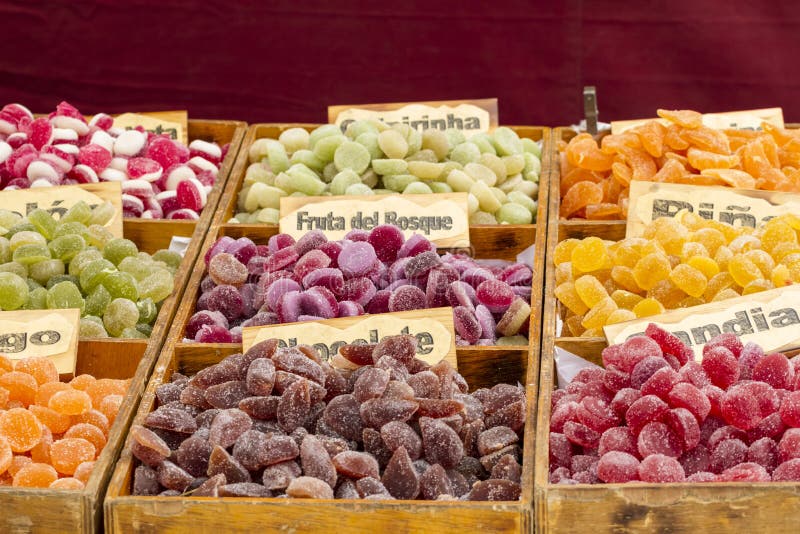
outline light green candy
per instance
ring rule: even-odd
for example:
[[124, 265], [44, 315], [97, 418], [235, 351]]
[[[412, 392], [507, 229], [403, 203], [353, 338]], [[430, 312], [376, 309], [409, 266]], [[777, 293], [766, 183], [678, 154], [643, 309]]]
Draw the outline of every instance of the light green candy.
[[35, 244], [21, 245], [15, 250], [12, 257], [14, 262], [29, 265], [46, 260], [51, 259], [51, 254], [49, 248], [45, 245]]
[[30, 291], [43, 287], [40, 283], [29, 277], [25, 280], [29, 290]]
[[154, 321], [158, 313], [158, 308], [151, 298], [146, 298], [137, 302], [137, 307], [139, 310], [139, 323], [150, 324]]
[[445, 165], [441, 163], [430, 162], [426, 161], [410, 161], [408, 164], [408, 172], [422, 180], [438, 180], [442, 178], [445, 167]]
[[450, 159], [464, 165], [473, 162], [477, 162], [481, 156], [481, 152], [478, 146], [472, 143], [463, 143], [454, 147], [450, 154]]
[[327, 162], [323, 161], [316, 157], [311, 150], [303, 149], [295, 152], [290, 159], [290, 163], [293, 165], [298, 164], [302, 164], [309, 168], [319, 172], [323, 170]]
[[386, 175], [405, 174], [408, 169], [408, 163], [402, 159], [374, 159], [372, 162], [372, 168], [377, 174], [382, 176]]
[[341, 171], [348, 169], [352, 170], [359, 174], [363, 173], [369, 166], [371, 158], [369, 151], [362, 145], [356, 142], [350, 141], [344, 141], [336, 150], [333, 158], [337, 169]]
[[345, 135], [350, 139], [355, 139], [362, 134], [367, 133], [372, 133], [377, 135], [380, 132], [375, 124], [366, 120], [358, 120], [350, 123], [346, 128]]
[[38, 309], [47, 309], [47, 297], [48, 291], [44, 287], [40, 287], [34, 289], [29, 292], [28, 300], [23, 307], [25, 309], [29, 309], [33, 310]]
[[102, 259], [102, 254], [97, 248], [87, 248], [77, 254], [68, 265], [68, 273], [75, 276], [79, 276], [84, 267], [93, 261]]
[[89, 262], [81, 271], [79, 277], [80, 285], [85, 292], [91, 291], [98, 285], [111, 273], [116, 271], [114, 264], [105, 259], [100, 259]]
[[82, 315], [85, 309], [85, 302], [78, 287], [72, 281], [63, 281], [56, 284], [49, 289], [46, 300], [48, 309], [58, 309], [77, 308], [81, 310]]
[[335, 162], [329, 162], [325, 167], [322, 174], [322, 178], [325, 183], [330, 183], [335, 176], [338, 172]]
[[467, 200], [468, 206], [468, 214], [473, 215], [479, 211], [479, 203], [477, 198], [472, 194], [468, 194]]
[[51, 239], [56, 229], [58, 223], [47, 211], [40, 209], [35, 209], [28, 216], [29, 221], [44, 238]]
[[469, 140], [469, 142], [475, 144], [479, 149], [482, 154], [487, 154], [496, 155], [497, 152], [495, 148], [492, 143], [491, 137], [487, 134], [483, 133], [479, 133], [472, 136]]
[[0, 309], [5, 310], [15, 310], [20, 308], [27, 302], [29, 295], [29, 290], [24, 278], [10, 272], [0, 272]]
[[109, 229], [98, 224], [92, 224], [87, 229], [87, 233], [85, 237], [85, 242], [89, 245], [101, 248], [105, 247], [106, 244], [114, 238], [114, 236]]
[[4, 263], [10, 261], [12, 257], [12, 253], [10, 245], [10, 241], [4, 237], [0, 237], [0, 263]]
[[524, 206], [530, 212], [533, 214], [537, 212], [537, 203], [530, 197], [519, 191], [513, 191], [508, 194], [508, 201]]
[[503, 183], [507, 177], [506, 167], [501, 158], [493, 154], [483, 153], [477, 163], [478, 163], [492, 170], [496, 177], [496, 183]]
[[326, 186], [311, 169], [302, 164], [295, 164], [284, 173], [279, 174], [276, 178], [276, 185], [288, 193], [292, 193], [298, 191], [310, 196], [318, 196], [324, 191]]
[[104, 326], [99, 318], [95, 321], [89, 316], [81, 318], [79, 325], [79, 338], [105, 338], [109, 337], [107, 332]]
[[526, 152], [523, 156], [525, 160], [525, 164], [524, 168], [522, 172], [527, 173], [533, 173], [538, 176], [541, 172], [541, 162], [539, 158], [532, 154]]
[[154, 261], [158, 261], [163, 262], [173, 271], [177, 270], [182, 262], [183, 258], [180, 254], [174, 251], [169, 250], [165, 249], [162, 249], [157, 251], [151, 256]]
[[531, 224], [532, 220], [532, 213], [526, 206], [512, 202], [508, 202], [500, 207], [500, 208], [495, 215], [498, 221], [502, 223], [513, 224]]
[[498, 186], [500, 190], [507, 194], [515, 190], [523, 181], [522, 174], [517, 174], [510, 177], [504, 182]]
[[282, 172], [290, 167], [290, 162], [284, 145], [278, 141], [271, 139], [267, 139], [266, 147], [267, 153], [266, 155], [270, 169], [274, 173]]
[[7, 228], [11, 228], [17, 224], [22, 220], [21, 216], [9, 210], [4, 209], [0, 209], [0, 226]]
[[89, 225], [97, 225], [104, 226], [114, 217], [116, 210], [109, 200], [99, 204], [92, 209], [92, 212], [88, 222]]
[[8, 228], [7, 232], [3, 235], [8, 238], [11, 239], [12, 236], [20, 232], [24, 231], [28, 231], [35, 232], [36, 228], [28, 221], [22, 221], [9, 228], [5, 227], [2, 228]]
[[504, 336], [497, 339], [496, 344], [499, 346], [526, 346], [530, 343], [527, 338], [521, 335], [516, 335], [514, 336]]
[[392, 126], [392, 128], [398, 130], [406, 140], [408, 147], [407, 155], [410, 156], [418, 152], [422, 146], [422, 135], [417, 130], [406, 124], [397, 124]]
[[79, 287], [79, 280], [78, 278], [68, 274], [59, 274], [55, 275], [48, 280], [46, 285], [46, 289], [51, 289], [55, 285], [61, 282], [67, 281], [72, 283]]
[[112, 298], [125, 298], [134, 301], [138, 300], [139, 294], [136, 279], [129, 273], [117, 271], [109, 274], [103, 279], [102, 284], [107, 290]]
[[336, 151], [340, 145], [348, 141], [346, 137], [340, 133], [338, 134], [324, 137], [315, 143], [312, 149], [314, 154], [318, 159], [327, 163], [333, 160]]
[[254, 183], [247, 191], [243, 190], [239, 197], [240, 203], [240, 207], [246, 211], [251, 213], [261, 208], [269, 207], [279, 209], [280, 198], [286, 196], [286, 192], [279, 188], [260, 183]]
[[113, 300], [108, 306], [103, 316], [103, 323], [108, 333], [112, 336], [119, 337], [126, 328], [135, 328], [139, 316], [139, 312], [135, 303], [127, 299], [119, 298]]
[[503, 191], [496, 187], [491, 187], [490, 190], [500, 203], [503, 204], [507, 202], [507, 196]]
[[170, 296], [174, 288], [174, 283], [173, 276], [168, 271], [159, 269], [138, 283], [139, 297], [143, 299], [149, 298], [156, 303], [160, 302]]
[[59, 223], [54, 234], [54, 238], [66, 235], [75, 234], [83, 236], [87, 233], [88, 229], [87, 226], [82, 223], [75, 221], [63, 223], [59, 222]]
[[12, 261], [0, 265], [0, 272], [8, 272], [16, 274], [24, 279], [28, 277], [28, 269], [27, 265]]
[[396, 192], [402, 192], [410, 184], [418, 181], [417, 177], [409, 174], [404, 174], [400, 175], [383, 176], [383, 183], [386, 188]]
[[280, 214], [279, 210], [272, 208], [264, 208], [258, 212], [256, 219], [258, 223], [270, 224], [277, 225], [280, 218]]
[[480, 209], [485, 212], [492, 213], [496, 212], [500, 208], [501, 203], [487, 184], [481, 181], [476, 181], [472, 186], [469, 191], [472, 194], [478, 199]]
[[540, 144], [533, 140], [529, 138], [522, 138], [521, 141], [524, 152], [534, 155], [537, 159], [541, 159], [541, 148]]
[[152, 334], [153, 329], [152, 325], [148, 324], [138, 323], [137, 324], [135, 328], [147, 338], [149, 338]]
[[254, 163], [249, 165], [245, 173], [244, 184], [248, 184], [263, 183], [269, 185], [274, 184], [275, 174], [268, 169], [261, 163]]
[[415, 182], [410, 184], [403, 190], [402, 194], [430, 194], [434, 191], [426, 184], [422, 182]]
[[83, 201], [79, 201], [72, 206], [71, 206], [61, 218], [60, 223], [77, 222], [88, 225], [92, 215], [92, 210], [86, 202]]
[[417, 161], [419, 162], [438, 163], [438, 159], [436, 155], [432, 150], [426, 149], [422, 149], [406, 158], [407, 162]]
[[20, 231], [13, 235], [10, 240], [10, 248], [11, 252], [15, 252], [19, 247], [27, 245], [46, 245], [47, 241], [44, 236], [34, 231]]
[[488, 167], [479, 163], [473, 162], [465, 164], [464, 170], [474, 181], [481, 181], [491, 187], [497, 183], [497, 176], [494, 171]]
[[460, 144], [464, 143], [466, 140], [464, 133], [460, 130], [453, 128], [449, 128], [444, 132], [448, 140], [449, 145], [451, 149], [455, 147]]
[[48, 283], [51, 278], [58, 275], [63, 275], [65, 272], [65, 265], [63, 261], [59, 259], [52, 259], [36, 263], [30, 266], [29, 271], [30, 278], [43, 285]]
[[106, 245], [103, 249], [103, 257], [111, 262], [115, 265], [118, 265], [124, 258], [137, 256], [139, 251], [136, 245], [133, 241], [123, 238], [115, 238], [106, 243]]
[[349, 185], [345, 191], [345, 195], [374, 195], [375, 193], [371, 187], [361, 183]]
[[456, 192], [469, 192], [475, 182], [470, 176], [463, 171], [454, 169], [447, 176], [446, 183]]
[[52, 257], [68, 262], [86, 247], [86, 241], [79, 235], [72, 234], [61, 236], [56, 238], [48, 244]]
[[434, 152], [438, 160], [440, 161], [446, 158], [450, 150], [450, 144], [446, 135], [443, 131], [436, 129], [427, 129], [422, 134], [422, 148], [430, 150]]
[[248, 150], [248, 157], [250, 162], [253, 163], [259, 162], [267, 156], [267, 144], [268, 139], [262, 139], [256, 139], [250, 146]]
[[404, 135], [395, 129], [389, 129], [380, 133], [377, 137], [378, 145], [383, 153], [390, 159], [403, 159], [409, 152], [409, 145], [407, 140]]
[[453, 189], [445, 182], [431, 182], [427, 184], [431, 189], [435, 193], [452, 193]]
[[309, 138], [308, 147], [313, 150], [317, 143], [322, 139], [329, 136], [342, 135], [341, 129], [336, 124], [327, 124], [318, 127], [311, 132]]
[[519, 184], [517, 186], [517, 191], [518, 191], [532, 198], [538, 194], [539, 188], [538, 184], [534, 182], [524, 180]]
[[502, 159], [506, 169], [506, 174], [509, 176], [520, 173], [524, 170], [526, 163], [525, 156], [522, 154], [515, 154], [510, 156], [504, 156]]
[[379, 177], [373, 170], [369, 170], [360, 176], [361, 182], [371, 188], [375, 188], [379, 181]]
[[478, 211], [469, 217], [469, 223], [472, 225], [493, 225], [497, 224], [497, 220], [493, 214], [482, 211]]
[[131, 328], [132, 327], [125, 327], [122, 331], [119, 337], [125, 339], [146, 339], [149, 337], [141, 332], [135, 327]]
[[112, 297], [108, 290], [102, 285], [97, 285], [88, 295], [85, 300], [85, 312], [89, 315], [102, 316], [112, 299]]
[[133, 257], [125, 257], [120, 263], [118, 267], [119, 270], [131, 274], [138, 281], [142, 280], [151, 274], [153, 270], [152, 265], [141, 261], [137, 258]]
[[354, 141], [365, 147], [369, 153], [371, 159], [378, 159], [386, 157], [379, 145], [377, 133], [370, 132], [366, 132], [359, 135]]
[[519, 154], [523, 152], [523, 145], [518, 135], [511, 129], [507, 127], [498, 127], [493, 134], [493, 139], [495, 147], [499, 156], [507, 156], [515, 154]]
[[330, 190], [333, 195], [344, 195], [346, 190], [349, 186], [362, 183], [361, 177], [352, 170], [346, 169], [336, 175], [332, 180], [330, 184]]
[[278, 139], [283, 145], [287, 153], [290, 154], [302, 149], [306, 149], [309, 145], [310, 135], [308, 131], [303, 128], [296, 127], [287, 129], [280, 134]]

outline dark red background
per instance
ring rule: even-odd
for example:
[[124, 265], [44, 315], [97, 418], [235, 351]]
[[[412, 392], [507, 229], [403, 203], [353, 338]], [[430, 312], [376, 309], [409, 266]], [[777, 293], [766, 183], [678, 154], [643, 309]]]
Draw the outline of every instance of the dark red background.
[[64, 98], [86, 113], [187, 108], [193, 117], [239, 119], [251, 122], [325, 121], [327, 104], [499, 97], [501, 123], [563, 125], [581, 118], [583, 85], [597, 85], [601, 120], [651, 117], [657, 107], [690, 108], [706, 111], [782, 106], [787, 120], [800, 120], [800, 15], [794, 2], [672, 0], [667, 2], [553, 1], [442, 2], [415, 0], [394, 3], [357, 1], [221, 1], [74, 0], [43, 2], [0, 2], [0, 103], [19, 101], [35, 111], [50, 111]]

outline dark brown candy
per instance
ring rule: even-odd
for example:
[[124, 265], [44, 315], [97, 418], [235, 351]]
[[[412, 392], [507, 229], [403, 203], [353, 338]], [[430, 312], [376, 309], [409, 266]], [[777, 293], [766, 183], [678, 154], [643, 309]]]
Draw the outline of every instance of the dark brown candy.
[[420, 478], [420, 492], [423, 498], [429, 500], [435, 500], [441, 495], [452, 495], [452, 486], [445, 469], [440, 464], [436, 463], [431, 465]]
[[518, 433], [524, 426], [525, 420], [525, 407], [524, 400], [507, 405], [499, 409], [485, 418], [485, 423], [487, 427], [506, 426]]
[[404, 364], [399, 360], [387, 355], [381, 357], [375, 364], [375, 368], [383, 369], [389, 372], [392, 380], [407, 381], [410, 376], [410, 374]]
[[181, 496], [182, 492], [175, 490], [166, 490], [159, 493], [159, 496], [170, 497]]
[[375, 457], [381, 467], [385, 467], [394, 452], [385, 445], [380, 432], [371, 428], [364, 428], [362, 435], [363, 443], [365, 451]]
[[182, 442], [177, 451], [176, 458], [178, 465], [194, 477], [198, 477], [206, 474], [208, 469], [208, 464], [213, 446], [205, 439], [195, 434]]
[[452, 495], [456, 497], [460, 497], [465, 494], [470, 490], [470, 486], [466, 478], [456, 469], [451, 469], [446, 471], [448, 477], [451, 483], [451, 487]]
[[276, 420], [267, 420], [253, 419], [253, 429], [262, 432], [266, 434], [276, 434], [280, 435], [285, 434], [283, 430], [279, 425]]
[[156, 396], [160, 405], [164, 405], [174, 401], [180, 401], [181, 391], [185, 388], [185, 384], [182, 385], [174, 382], [170, 382], [159, 385], [156, 389]]
[[250, 473], [223, 448], [215, 445], [210, 456], [207, 474], [210, 478], [218, 474], [224, 474], [228, 483], [247, 482], [251, 481]]
[[272, 497], [272, 492], [260, 484], [251, 482], [245, 482], [243, 483], [239, 483], [227, 484], [218, 488], [218, 495], [221, 497]]
[[414, 391], [416, 397], [425, 398], [439, 398], [441, 390], [441, 383], [439, 377], [431, 371], [423, 371], [409, 377], [408, 384]]
[[284, 392], [278, 405], [277, 419], [279, 424], [285, 431], [289, 432], [302, 425], [310, 412], [311, 400], [309, 390], [309, 383], [306, 379], [301, 379], [288, 386]]
[[367, 453], [354, 451], [345, 451], [335, 456], [332, 461], [338, 473], [353, 479], [359, 479], [365, 477], [379, 478], [379, 466], [377, 460], [371, 455]]
[[237, 439], [233, 447], [232, 456], [244, 467], [249, 471], [257, 471], [261, 466], [261, 460], [263, 455], [263, 451], [267, 444], [268, 439], [266, 435], [259, 431], [250, 429], [241, 434]]
[[145, 418], [146, 427], [162, 429], [185, 434], [193, 434], [197, 429], [197, 425], [193, 417], [186, 411], [168, 407], [159, 407]]
[[291, 497], [298, 498], [331, 499], [334, 497], [332, 488], [326, 483], [313, 477], [301, 476], [292, 480], [286, 490], [286, 494]]
[[164, 461], [157, 469], [157, 476], [159, 484], [166, 488], [181, 492], [185, 491], [194, 478], [184, 470], [170, 461]]
[[427, 471], [431, 464], [426, 461], [427, 460], [421, 459], [413, 461], [414, 467], [420, 477]]
[[355, 481], [348, 479], [343, 479], [338, 485], [335, 491], [335, 499], [360, 499], [361, 497], [357, 489]]
[[346, 439], [324, 435], [318, 435], [317, 437], [331, 458], [342, 452], [349, 450], [354, 450], [354, 447], [358, 445], [353, 442], [353, 447]]
[[439, 418], [440, 421], [446, 424], [451, 428], [458, 434], [461, 430], [463, 428], [464, 420], [461, 414], [457, 414], [451, 416]]
[[407, 366], [410, 373], [415, 374], [426, 371], [430, 369], [431, 365], [420, 359], [416, 358], [412, 360]]
[[272, 360], [277, 369], [300, 376], [321, 385], [324, 384], [325, 375], [320, 365], [295, 348], [284, 348], [277, 351]]
[[198, 414], [195, 418], [196, 423], [198, 428], [209, 428], [214, 418], [218, 414], [220, 410], [216, 408], [210, 408]]
[[295, 442], [299, 448], [303, 441], [305, 437], [311, 433], [304, 427], [298, 427], [292, 431], [289, 435]]
[[362, 403], [370, 399], [381, 397], [387, 386], [390, 380], [390, 373], [386, 370], [370, 367], [359, 375], [354, 384], [353, 395], [357, 401]]
[[441, 420], [423, 417], [419, 420], [421, 431], [425, 457], [431, 464], [440, 464], [447, 469], [455, 467], [464, 454], [463, 443], [456, 432]]
[[288, 461], [271, 465], [264, 469], [262, 476], [263, 485], [270, 490], [277, 491], [286, 489], [293, 479], [301, 475], [302, 471], [298, 464], [294, 461]]
[[415, 358], [417, 346], [417, 341], [415, 336], [407, 335], [400, 335], [388, 336], [382, 339], [375, 347], [372, 354], [372, 361], [376, 363], [384, 356], [389, 356], [399, 361], [405, 365]]
[[393, 421], [384, 425], [380, 431], [380, 435], [386, 447], [393, 452], [401, 446], [405, 449], [409, 457], [413, 460], [418, 460], [422, 452], [422, 441], [418, 434], [406, 423], [398, 421]]
[[246, 413], [237, 408], [221, 410], [213, 420], [209, 429], [209, 442], [213, 445], [219, 445], [226, 449], [234, 444], [240, 436], [252, 427], [252, 421]]
[[217, 474], [207, 479], [190, 494], [196, 497], [215, 497], [219, 496], [219, 488], [227, 483], [224, 474]]
[[360, 414], [364, 425], [375, 429], [379, 429], [388, 422], [395, 421], [408, 421], [414, 414], [417, 410], [418, 406], [416, 402], [398, 399], [381, 399], [371, 399], [363, 403], [360, 408]]
[[318, 364], [322, 364], [322, 359], [320, 355], [318, 350], [313, 346], [306, 344], [301, 344], [294, 347], [299, 351], [308, 358]]
[[397, 380], [391, 380], [384, 391], [382, 397], [389, 399], [393, 399], [414, 400], [416, 396], [414, 390], [405, 382]]
[[519, 500], [521, 492], [521, 488], [519, 484], [508, 480], [490, 479], [489, 480], [481, 481], [475, 483], [467, 496], [467, 500], [478, 501], [514, 501]]
[[352, 344], [350, 345], [345, 345], [339, 348], [339, 354], [352, 363], [362, 366], [374, 364], [374, 361], [372, 356], [376, 345], [362, 344]]
[[269, 396], [272, 392], [276, 378], [276, 369], [274, 364], [271, 360], [260, 358], [253, 361], [249, 367], [246, 376], [246, 388], [250, 395], [257, 396]]
[[312, 405], [322, 401], [327, 395], [327, 391], [321, 385], [295, 374], [279, 370], [276, 373], [276, 381], [274, 393], [282, 395], [290, 385], [298, 381], [303, 380], [308, 382], [310, 401]]
[[258, 359], [271, 359], [279, 347], [279, 341], [276, 339], [269, 339], [255, 344], [244, 353], [242, 358], [242, 362], [248, 369], [252, 362]]
[[231, 381], [239, 380], [240, 375], [240, 371], [230, 356], [221, 362], [213, 366], [204, 369], [200, 371], [189, 381], [189, 385], [203, 389], [226, 382]]
[[483, 419], [484, 415], [483, 405], [474, 396], [460, 393], [453, 396], [453, 399], [462, 402], [464, 406], [462, 414], [466, 422], [470, 422]]
[[391, 495], [397, 499], [414, 499], [418, 495], [420, 487], [419, 478], [407, 451], [404, 447], [400, 446], [395, 450], [393, 455], [386, 466], [381, 481]]
[[499, 459], [495, 464], [491, 472], [491, 478], [496, 479], [502, 479], [509, 480], [516, 483], [521, 483], [521, 479], [522, 467], [514, 456], [510, 454], [508, 454]]
[[249, 396], [245, 382], [240, 380], [226, 382], [208, 387], [205, 391], [205, 400], [212, 406], [216, 408], [223, 409], [236, 408], [241, 400]]
[[344, 376], [329, 364], [323, 362], [322, 367], [325, 377], [324, 386], [327, 392], [327, 394], [324, 400], [328, 402], [337, 397], [351, 392], [348, 381]]
[[486, 472], [480, 462], [480, 460], [472, 456], [464, 456], [456, 467], [456, 468], [465, 478], [470, 487], [477, 480], [486, 478]]
[[134, 472], [132, 494], [138, 496], [150, 496], [159, 494], [160, 488], [158, 478], [156, 471], [146, 465], [139, 465]]
[[515, 431], [508, 427], [502, 426], [496, 426], [481, 433], [478, 438], [477, 445], [479, 454], [483, 456], [504, 448], [518, 442], [519, 438]]
[[144, 463], [152, 467], [156, 467], [170, 455], [171, 450], [167, 443], [152, 431], [139, 425], [132, 425], [130, 432], [133, 439], [131, 448], [132, 454]]
[[484, 400], [482, 400], [486, 414], [492, 414], [508, 406], [517, 402], [524, 401], [525, 396], [524, 389], [520, 386], [516, 386], [502, 383], [496, 385], [490, 389]]
[[337, 477], [337, 471], [327, 451], [321, 441], [312, 435], [307, 435], [303, 440], [300, 449], [301, 464], [304, 475], [314, 477], [324, 481], [333, 489], [336, 485]]
[[323, 414], [323, 419], [326, 425], [346, 439], [354, 441], [361, 441], [363, 426], [360, 413], [360, 404], [352, 394], [345, 394], [331, 400], [326, 407]]
[[205, 399], [205, 390], [193, 385], [190, 383], [181, 391], [180, 400], [183, 403], [187, 405], [195, 406], [201, 409], [207, 409], [212, 407]]
[[424, 416], [434, 418], [446, 418], [460, 413], [464, 410], [464, 405], [461, 401], [450, 399], [417, 398], [413, 400], [418, 403], [419, 407], [417, 414], [421, 417]]
[[384, 499], [393, 498], [381, 481], [374, 477], [364, 477], [356, 481], [356, 488], [360, 496], [365, 499], [371, 497], [380, 497]]
[[171, 377], [170, 380], [171, 382], [179, 385], [184, 386], [188, 383], [189, 379], [190, 378], [178, 372], [174, 372]]
[[264, 420], [272, 420], [276, 419], [280, 397], [276, 396], [255, 396], [242, 399], [237, 407], [252, 418]]
[[261, 452], [260, 466], [267, 466], [296, 459], [299, 454], [299, 447], [294, 439], [290, 436], [276, 435], [268, 436], [267, 442]]
[[484, 431], [485, 427], [484, 423], [482, 419], [478, 419], [464, 425], [459, 433], [462, 439], [462, 443], [464, 444], [464, 451], [465, 455], [474, 456], [478, 455], [477, 441], [480, 434]]
[[326, 406], [324, 402], [317, 402], [311, 406], [310, 411], [303, 425], [306, 430], [311, 433], [315, 431], [318, 422], [320, 421]]
[[171, 451], [175, 451], [187, 436], [188, 435], [184, 433], [171, 431], [157, 428], [152, 428], [153, 432], [157, 435], [167, 444]]
[[506, 455], [510, 455], [516, 459], [519, 457], [519, 447], [516, 445], [511, 445], [509, 446], [481, 457], [480, 459], [481, 463], [486, 470], [490, 473], [498, 461]]

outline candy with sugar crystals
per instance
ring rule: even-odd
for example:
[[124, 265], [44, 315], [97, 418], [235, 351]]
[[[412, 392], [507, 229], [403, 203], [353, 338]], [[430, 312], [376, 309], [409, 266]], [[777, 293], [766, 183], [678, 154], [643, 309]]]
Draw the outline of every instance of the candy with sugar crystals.
[[86, 165], [96, 172], [99, 173], [108, 167], [111, 160], [111, 153], [106, 149], [98, 145], [89, 144], [82, 147], [80, 150], [78, 158], [81, 163]]
[[147, 138], [145, 134], [133, 129], [131, 130], [127, 130], [120, 134], [114, 141], [114, 154], [132, 157], [138, 155], [145, 146]]
[[194, 178], [189, 178], [178, 183], [176, 190], [178, 204], [181, 208], [191, 210], [195, 212], [200, 212], [205, 205], [207, 200], [207, 195], [204, 186]]

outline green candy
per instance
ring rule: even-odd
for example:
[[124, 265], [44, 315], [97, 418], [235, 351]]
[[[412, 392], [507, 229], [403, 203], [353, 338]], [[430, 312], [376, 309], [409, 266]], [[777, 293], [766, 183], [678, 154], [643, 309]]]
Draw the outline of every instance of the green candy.
[[91, 262], [84, 267], [79, 276], [80, 284], [85, 292], [89, 292], [102, 282], [109, 274], [116, 271], [114, 264], [105, 259], [99, 259]]
[[513, 202], [509, 202], [501, 206], [495, 215], [498, 221], [509, 224], [531, 224], [532, 220], [532, 213], [527, 207]]
[[75, 234], [82, 236], [86, 235], [88, 231], [87, 226], [82, 223], [75, 221], [71, 222], [61, 223], [57, 227], [53, 237], [58, 237], [66, 235]]
[[48, 291], [43, 287], [37, 287], [39, 288], [32, 289], [29, 293], [28, 300], [23, 307], [25, 309], [47, 309], [47, 297]]
[[16, 262], [8, 262], [0, 265], [0, 272], [8, 272], [13, 273], [22, 278], [27, 278], [29, 270], [27, 266], [23, 264]]
[[87, 316], [88, 317], [81, 318], [79, 325], [79, 334], [80, 338], [107, 338], [109, 336], [102, 322], [96, 321], [92, 318]]
[[63, 261], [59, 259], [53, 259], [49, 260], [45, 260], [34, 264], [29, 267], [29, 277], [42, 285], [47, 284], [50, 279], [58, 275], [64, 275], [65, 271], [65, 265]]
[[105, 247], [106, 244], [114, 238], [114, 236], [109, 229], [98, 224], [93, 224], [88, 227], [85, 240], [89, 245], [97, 247], [101, 249]]
[[37, 209], [28, 214], [28, 219], [31, 224], [33, 224], [37, 231], [43, 236], [48, 239], [52, 238], [56, 230], [58, 224], [51, 214], [44, 210], [40, 209]]
[[66, 274], [60, 274], [52, 277], [47, 281], [46, 288], [49, 289], [58, 283], [65, 281], [73, 282], [75, 285], [79, 285], [79, 279], [74, 276]]
[[183, 258], [179, 253], [165, 249], [163, 249], [156, 252], [151, 256], [154, 261], [160, 261], [164, 262], [167, 266], [173, 270], [177, 270], [179, 268]]
[[126, 339], [147, 339], [148, 335], [145, 334], [139, 330], [135, 327], [131, 328], [132, 327], [125, 327], [122, 331], [119, 337]]
[[523, 145], [518, 135], [511, 128], [505, 127], [498, 127], [493, 134], [493, 141], [498, 155], [502, 156], [506, 156], [523, 153]]
[[69, 264], [67, 269], [69, 273], [74, 276], [79, 276], [84, 267], [93, 261], [102, 259], [102, 254], [97, 248], [87, 248], [76, 255]]
[[15, 250], [12, 257], [14, 262], [17, 262], [26, 265], [30, 265], [42, 261], [51, 259], [51, 254], [47, 245], [33, 244], [29, 244], [27, 245], [22, 245]]
[[111, 295], [107, 289], [102, 285], [98, 285], [88, 295], [85, 300], [85, 312], [89, 315], [98, 316], [102, 316], [112, 299]]
[[109, 241], [103, 249], [103, 257], [111, 262], [115, 265], [118, 265], [125, 257], [136, 257], [139, 251], [138, 251], [137, 245], [130, 240], [122, 238], [116, 238]]
[[158, 313], [158, 308], [151, 298], [145, 298], [136, 303], [139, 310], [139, 323], [150, 324], [154, 321]]
[[139, 317], [139, 312], [135, 303], [130, 300], [122, 298], [113, 299], [103, 315], [103, 323], [108, 333], [112, 336], [119, 337], [126, 328], [135, 328]]
[[362, 145], [356, 142], [350, 141], [346, 141], [339, 145], [335, 152], [333, 160], [338, 171], [342, 171], [346, 169], [350, 169], [359, 174], [363, 173], [369, 166], [371, 158], [370, 152]]
[[72, 206], [71, 206], [61, 218], [60, 222], [62, 223], [74, 222], [78, 222], [88, 226], [90, 224], [90, 220], [92, 216], [92, 210], [86, 202], [82, 201], [79, 201]]
[[73, 234], [69, 234], [58, 237], [52, 240], [48, 245], [51, 253], [53, 257], [63, 261], [68, 262], [72, 259], [81, 251], [86, 247], [86, 242], [81, 235]]
[[85, 309], [85, 302], [78, 287], [73, 283], [69, 281], [64, 281], [56, 284], [48, 290], [46, 302], [49, 309], [61, 309], [76, 308], [80, 309], [82, 315]]
[[157, 303], [162, 301], [171, 295], [174, 288], [174, 281], [172, 276], [168, 271], [162, 270], [158, 270], [139, 282], [139, 297], [143, 299], [148, 298]]
[[11, 272], [0, 272], [0, 309], [5, 310], [15, 310], [20, 308], [28, 301], [29, 295], [29, 290], [28, 286], [23, 278]]
[[99, 204], [92, 209], [91, 215], [87, 224], [104, 226], [116, 215], [116, 210], [112, 204], [108, 201]]
[[134, 301], [138, 300], [139, 293], [136, 279], [129, 273], [117, 271], [108, 274], [102, 281], [102, 286], [106, 288], [112, 298], [124, 298]]

